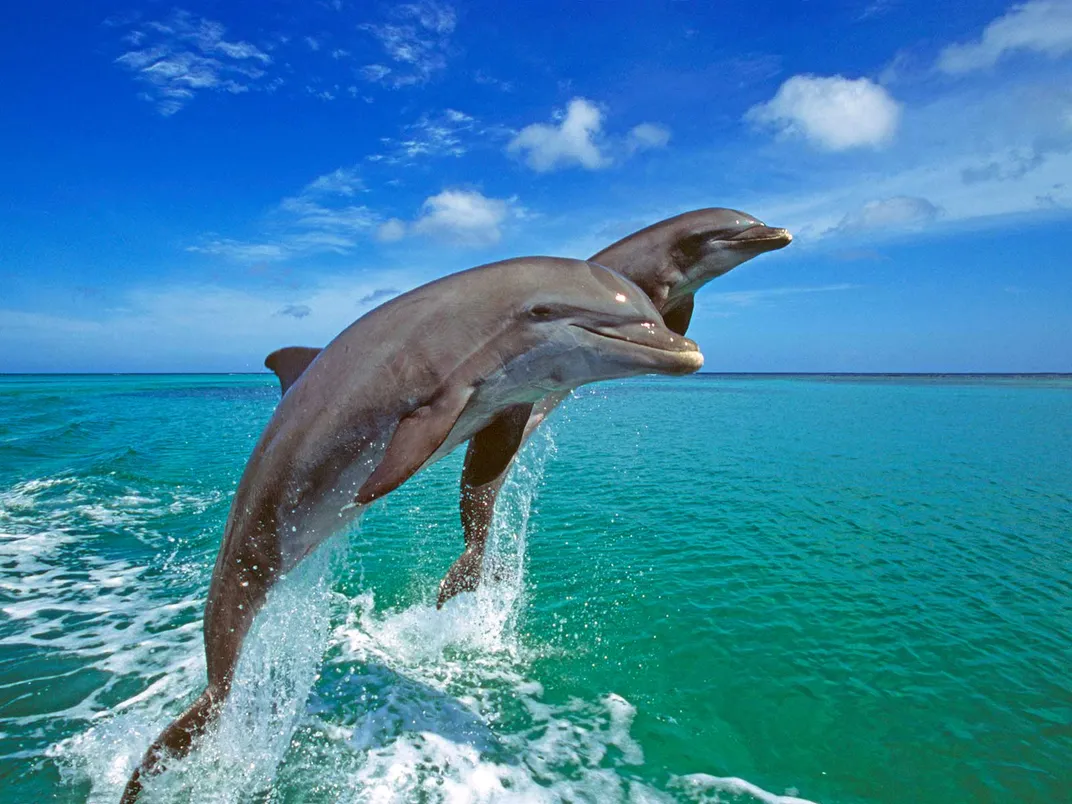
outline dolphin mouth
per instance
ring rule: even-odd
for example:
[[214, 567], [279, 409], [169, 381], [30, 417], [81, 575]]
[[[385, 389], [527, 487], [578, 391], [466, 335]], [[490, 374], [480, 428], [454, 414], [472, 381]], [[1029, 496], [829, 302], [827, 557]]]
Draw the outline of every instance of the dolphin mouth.
[[752, 250], [770, 251], [784, 248], [792, 242], [793, 236], [786, 228], [771, 227], [764, 225], [757, 225], [748, 228], [724, 240], [726, 244], [732, 247], [746, 248]]
[[693, 373], [703, 366], [704, 359], [697, 344], [692, 340], [672, 332], [664, 326], [653, 322], [643, 322], [623, 325], [605, 326], [586, 324], [571, 324], [575, 327], [598, 337], [621, 342], [627, 344], [640, 354], [654, 358], [659, 371], [663, 373], [680, 374]]

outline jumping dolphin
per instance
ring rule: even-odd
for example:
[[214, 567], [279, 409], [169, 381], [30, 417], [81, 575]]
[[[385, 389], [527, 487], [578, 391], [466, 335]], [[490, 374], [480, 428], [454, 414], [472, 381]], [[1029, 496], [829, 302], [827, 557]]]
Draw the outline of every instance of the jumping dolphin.
[[[608, 268], [582, 261], [552, 258], [523, 258], [491, 264], [443, 278], [395, 298], [357, 320], [323, 350], [283, 350], [268, 357], [284, 384], [284, 395], [250, 457], [234, 497], [211, 582], [203, 623], [209, 685], [196, 701], [156, 739], [129, 780], [121, 802], [136, 801], [145, 775], [159, 771], [165, 756], [184, 756], [217, 713], [230, 688], [243, 640], [272, 585], [328, 537], [354, 518], [359, 508], [384, 495], [467, 440], [502, 421], [526, 421], [536, 401], [594, 381], [649, 373], [685, 374], [698, 370], [704, 359], [694, 343], [666, 328], [648, 297], [636, 285]], [[503, 472], [516, 449], [499, 449], [502, 465], [493, 468], [492, 478]]]

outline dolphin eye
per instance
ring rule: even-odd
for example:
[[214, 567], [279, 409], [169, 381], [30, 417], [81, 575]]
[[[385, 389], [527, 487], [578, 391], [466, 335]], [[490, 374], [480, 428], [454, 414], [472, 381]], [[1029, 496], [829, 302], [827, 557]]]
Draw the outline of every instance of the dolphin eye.
[[678, 246], [679, 250], [687, 257], [695, 257], [699, 254], [705, 242], [710, 239], [712, 235], [708, 232], [689, 236], [679, 241]]
[[529, 309], [529, 313], [530, 317], [540, 320], [545, 320], [553, 316], [554, 312], [553, 308], [549, 305], [545, 304], [538, 304]]

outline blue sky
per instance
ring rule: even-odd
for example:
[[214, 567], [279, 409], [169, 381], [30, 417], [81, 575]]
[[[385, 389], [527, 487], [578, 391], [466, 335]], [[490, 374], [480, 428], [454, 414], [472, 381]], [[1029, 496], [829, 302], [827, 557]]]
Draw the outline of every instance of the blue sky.
[[523, 253], [585, 257], [641, 226], [692, 208], [730, 205], [795, 233], [793, 246], [747, 264], [702, 290], [691, 330], [713, 371], [1072, 371], [1072, 0], [927, 0], [780, 0], [776, 2], [421, 2], [398, 4], [327, 0], [323, 2], [8, 4], [0, 37], [0, 371], [259, 371], [264, 355], [283, 344], [324, 344], [351, 321], [392, 294], [455, 270]]

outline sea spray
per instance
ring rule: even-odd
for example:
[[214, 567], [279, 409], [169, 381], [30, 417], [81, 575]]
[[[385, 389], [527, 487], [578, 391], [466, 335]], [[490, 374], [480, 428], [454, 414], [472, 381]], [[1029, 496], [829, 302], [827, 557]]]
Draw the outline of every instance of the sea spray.
[[496, 633], [502, 634], [515, 628], [524, 593], [524, 572], [529, 522], [533, 504], [542, 481], [546, 464], [556, 453], [553, 420], [539, 429], [523, 448], [509, 474], [496, 503], [493, 520], [489, 531], [481, 582], [476, 594], [479, 611], [493, 618], [498, 614], [503, 618]]
[[191, 800], [204, 801], [212, 797], [241, 800], [269, 787], [304, 711], [308, 696], [317, 678], [328, 639], [336, 595], [332, 591], [339, 564], [346, 552], [344, 535], [337, 535], [323, 544], [271, 590], [244, 643], [231, 690], [216, 728], [185, 775], [191, 783]]
[[[308, 694], [316, 680], [330, 632], [333, 604], [338, 603], [332, 589], [341, 557], [345, 555], [345, 538], [341, 535], [330, 539], [271, 590], [245, 641], [232, 688], [217, 723], [208, 730], [191, 756], [168, 764], [166, 772], [145, 781], [146, 797], [182, 801], [242, 801], [269, 787], [304, 711]], [[54, 750], [71, 783], [90, 782], [89, 801], [115, 801], [148, 744], [183, 706], [159, 705], [165, 695], [172, 700], [175, 684], [160, 682], [122, 705], [120, 713], [100, 723]], [[199, 651], [198, 660], [181, 662], [181, 678], [190, 689], [203, 682], [204, 663]], [[137, 707], [150, 700], [152, 716]], [[193, 663], [200, 672], [190, 672]]]

